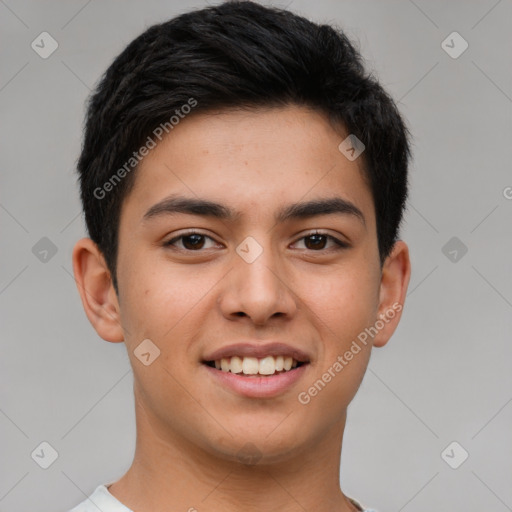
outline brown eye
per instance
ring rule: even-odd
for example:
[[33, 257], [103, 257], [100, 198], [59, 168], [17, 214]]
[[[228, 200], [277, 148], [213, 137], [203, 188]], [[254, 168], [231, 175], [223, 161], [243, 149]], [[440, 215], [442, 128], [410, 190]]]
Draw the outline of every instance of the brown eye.
[[305, 244], [308, 249], [316, 250], [320, 249], [324, 249], [326, 244], [327, 238], [325, 235], [311, 235], [306, 237], [305, 236], [304, 240], [309, 240], [310, 242], [308, 245], [307, 241]]
[[[317, 251], [324, 251], [348, 248], [350, 245], [330, 235], [322, 233], [313, 233], [299, 239], [296, 243], [303, 241], [304, 245], [307, 250]], [[329, 241], [333, 244], [330, 248], [327, 245]]]
[[186, 249], [193, 250], [201, 249], [203, 247], [204, 243], [204, 237], [203, 235], [195, 234], [191, 234], [193, 235], [189, 235], [182, 237], [183, 243], [183, 245]]
[[[206, 235], [199, 233], [193, 232], [180, 235], [164, 243], [164, 246], [169, 247], [174, 247], [179, 250], [186, 251], [199, 251], [205, 248], [205, 246], [207, 239], [213, 242], [215, 242], [212, 238]], [[206, 248], [207, 249], [212, 247], [212, 245]], [[181, 244], [177, 243], [181, 241]]]

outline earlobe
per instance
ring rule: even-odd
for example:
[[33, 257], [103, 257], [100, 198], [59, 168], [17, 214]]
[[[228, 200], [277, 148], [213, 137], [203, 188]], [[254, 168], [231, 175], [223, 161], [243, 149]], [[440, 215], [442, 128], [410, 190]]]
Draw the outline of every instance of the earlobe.
[[94, 242], [88, 238], [83, 238], [76, 243], [72, 254], [74, 276], [86, 315], [100, 337], [107, 341], [114, 342], [121, 342], [125, 340], [120, 320], [120, 311], [116, 293], [113, 286], [111, 276], [102, 253]]
[[376, 320], [377, 333], [373, 340], [373, 346], [378, 347], [382, 347], [387, 343], [397, 327], [401, 317], [411, 273], [411, 267], [408, 247], [405, 242], [398, 240], [395, 244], [392, 251], [384, 263], [381, 276], [379, 308]]

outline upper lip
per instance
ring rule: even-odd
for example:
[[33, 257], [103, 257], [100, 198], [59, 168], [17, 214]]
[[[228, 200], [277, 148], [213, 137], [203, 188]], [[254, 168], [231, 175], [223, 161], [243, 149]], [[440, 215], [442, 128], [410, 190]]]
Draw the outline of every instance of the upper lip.
[[216, 350], [204, 357], [204, 361], [215, 361], [224, 358], [228, 358], [233, 356], [263, 358], [267, 356], [278, 356], [291, 357], [299, 362], [309, 362], [310, 358], [307, 353], [297, 348], [283, 343], [276, 342], [264, 344], [238, 343], [226, 346]]

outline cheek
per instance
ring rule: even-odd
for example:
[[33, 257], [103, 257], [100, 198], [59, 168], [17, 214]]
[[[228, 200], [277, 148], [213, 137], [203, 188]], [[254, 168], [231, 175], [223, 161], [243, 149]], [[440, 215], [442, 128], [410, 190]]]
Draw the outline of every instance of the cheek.
[[378, 304], [374, 281], [367, 277], [361, 277], [355, 272], [352, 276], [348, 274], [310, 289], [308, 304], [314, 313], [311, 317], [321, 340], [321, 346], [318, 363], [314, 369], [313, 375], [301, 390], [302, 394], [298, 398], [299, 403], [308, 408], [312, 418], [321, 414], [327, 426], [342, 420], [344, 412], [356, 394], [366, 371], [371, 351], [371, 342], [358, 337], [372, 323]]
[[367, 267], [359, 272], [355, 268], [349, 271], [341, 270], [321, 279], [312, 280], [313, 284], [307, 287], [304, 291], [303, 297], [307, 297], [307, 302], [317, 318], [323, 332], [327, 335], [327, 339], [336, 338], [335, 348], [341, 349], [345, 343], [349, 342], [363, 330], [372, 323], [378, 309], [378, 283]]
[[125, 339], [133, 345], [148, 337], [162, 349], [171, 348], [177, 351], [179, 347], [173, 345], [173, 340], [184, 338], [192, 323], [197, 328], [197, 316], [209, 301], [208, 293], [214, 287], [218, 277], [205, 270], [201, 273], [198, 267], [173, 264], [164, 258], [156, 258], [153, 254], [152, 258], [132, 258], [130, 269], [125, 269], [122, 275], [123, 299], [121, 306], [123, 325], [127, 331]]

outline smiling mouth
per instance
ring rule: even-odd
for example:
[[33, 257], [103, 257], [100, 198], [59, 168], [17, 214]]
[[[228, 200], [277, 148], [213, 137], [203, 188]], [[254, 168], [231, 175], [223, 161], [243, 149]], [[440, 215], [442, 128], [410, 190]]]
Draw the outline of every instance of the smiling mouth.
[[309, 362], [300, 362], [289, 356], [267, 356], [263, 358], [233, 356], [231, 357], [213, 361], [203, 361], [204, 364], [225, 373], [231, 373], [246, 377], [270, 377], [281, 374], [292, 372], [296, 369], [308, 363]]

